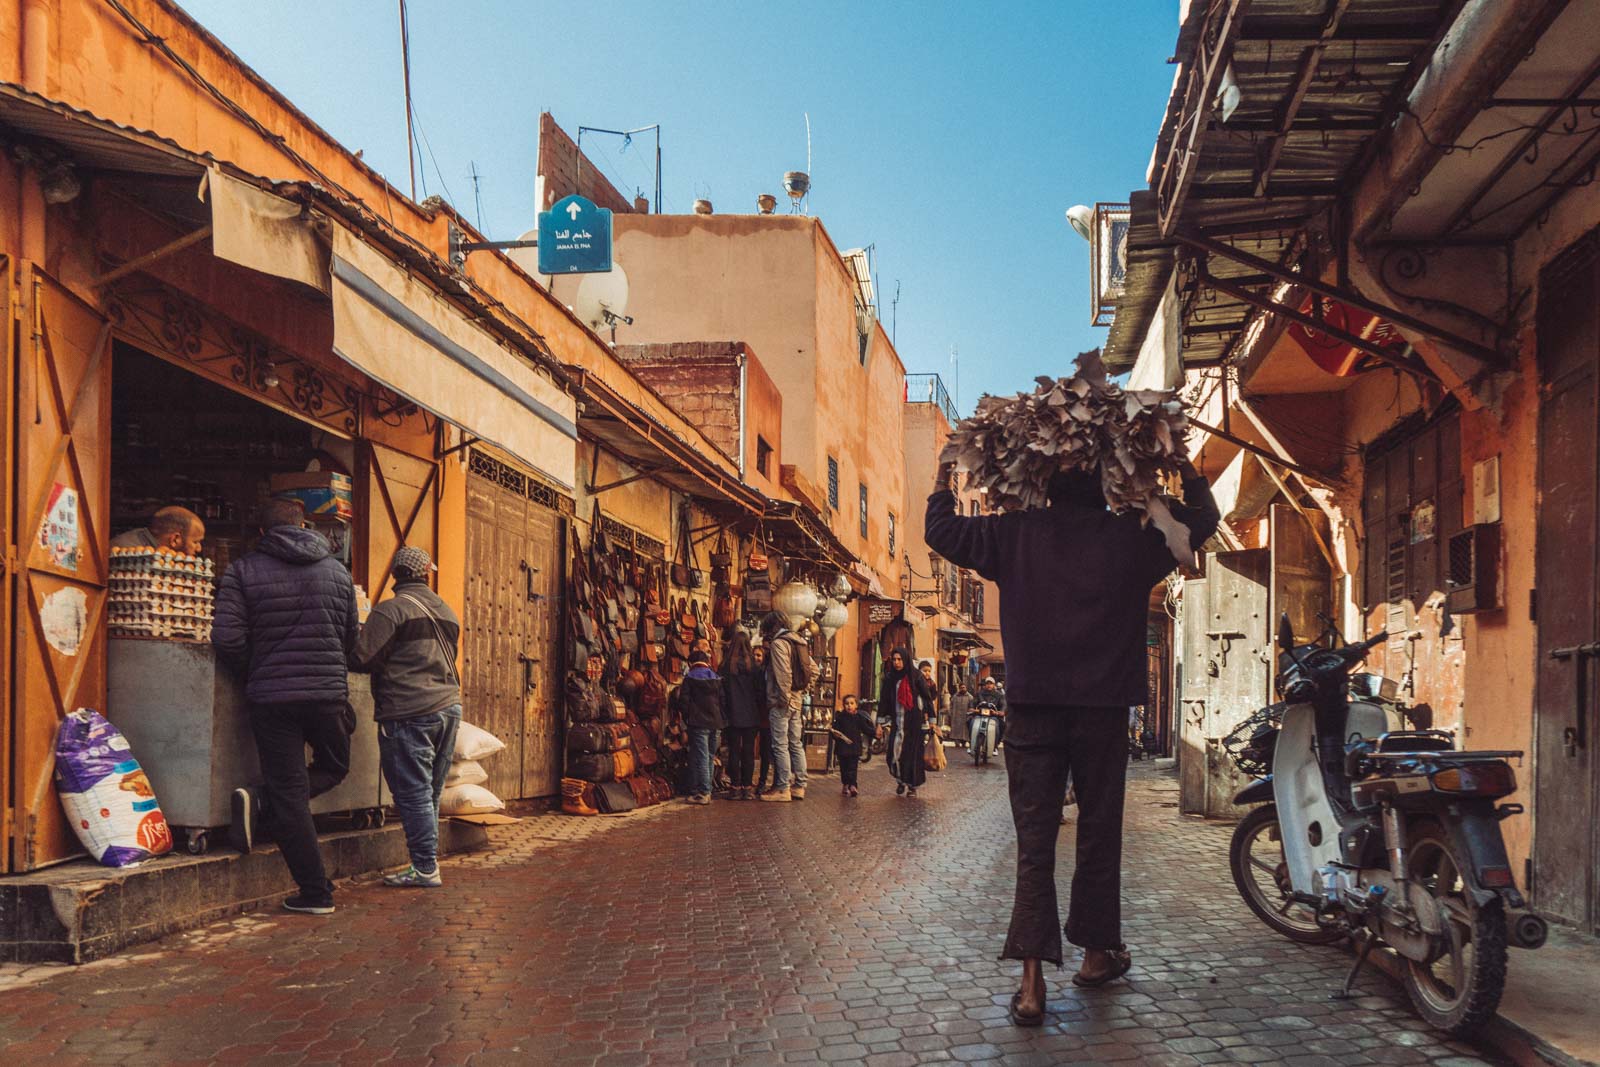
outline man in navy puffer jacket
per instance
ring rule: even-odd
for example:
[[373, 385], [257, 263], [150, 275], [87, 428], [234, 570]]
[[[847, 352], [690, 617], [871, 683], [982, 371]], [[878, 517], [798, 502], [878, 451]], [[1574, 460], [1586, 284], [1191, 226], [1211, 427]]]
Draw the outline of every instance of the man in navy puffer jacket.
[[[310, 809], [310, 799], [336, 786], [348, 774], [353, 716], [349, 711], [347, 656], [357, 639], [359, 619], [352, 578], [321, 535], [304, 527], [303, 507], [293, 500], [271, 500], [261, 510], [261, 537], [255, 549], [232, 564], [224, 575], [216, 599], [212, 640], [222, 658], [243, 675], [264, 783], [260, 805], [271, 819], [273, 834], [300, 892], [283, 903], [287, 910], [322, 915], [333, 913], [332, 886], [325, 873]], [[232, 834], [236, 845], [249, 851], [258, 801], [250, 789], [235, 791]], [[312, 748], [312, 763], [306, 766], [305, 745]]]

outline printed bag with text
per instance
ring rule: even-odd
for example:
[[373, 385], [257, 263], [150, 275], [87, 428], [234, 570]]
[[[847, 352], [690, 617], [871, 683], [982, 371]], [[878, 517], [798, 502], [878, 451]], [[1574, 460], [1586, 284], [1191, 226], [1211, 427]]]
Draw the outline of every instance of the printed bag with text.
[[129, 866], [172, 850], [172, 835], [151, 785], [122, 733], [98, 712], [83, 707], [63, 720], [57, 734], [54, 776], [59, 797], [72, 828], [87, 851], [100, 863], [113, 867]]

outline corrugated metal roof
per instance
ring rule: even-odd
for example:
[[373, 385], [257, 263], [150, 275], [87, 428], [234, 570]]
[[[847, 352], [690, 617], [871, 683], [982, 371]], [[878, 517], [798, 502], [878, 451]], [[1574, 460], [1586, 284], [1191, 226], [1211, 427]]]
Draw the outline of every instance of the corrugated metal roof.
[[[1183, 269], [1193, 255], [1164, 239], [1160, 225], [1163, 197], [1173, 206], [1173, 228], [1208, 234], [1265, 259], [1277, 261], [1295, 232], [1329, 208], [1364, 158], [1371, 140], [1394, 116], [1400, 102], [1444, 30], [1446, 5], [1436, 0], [1349, 0], [1330, 30], [1326, 0], [1253, 0], [1247, 7], [1228, 57], [1241, 98], [1225, 122], [1213, 102], [1187, 99], [1202, 79], [1188, 76], [1200, 59], [1200, 43], [1215, 34], [1229, 3], [1195, 4], [1180, 31], [1177, 55], [1182, 64], [1157, 142], [1149, 195], [1135, 194], [1127, 286], [1103, 354], [1109, 366], [1122, 370], [1132, 364], [1174, 268], [1183, 284], [1184, 362], [1201, 366], [1224, 358], [1253, 312], [1248, 306], [1201, 285], [1196, 272]], [[1190, 122], [1201, 122], [1187, 165], [1190, 177], [1180, 190], [1172, 182], [1185, 157], [1171, 146], [1186, 139]], [[1216, 257], [1209, 266], [1217, 277], [1248, 277], [1248, 273]]]
[[11, 141], [48, 141], [71, 155], [76, 164], [94, 170], [162, 176], [199, 176], [213, 160], [209, 155], [203, 156], [188, 152], [175, 142], [148, 131], [120, 125], [67, 105], [41, 97], [15, 84], [0, 82], [0, 135]]

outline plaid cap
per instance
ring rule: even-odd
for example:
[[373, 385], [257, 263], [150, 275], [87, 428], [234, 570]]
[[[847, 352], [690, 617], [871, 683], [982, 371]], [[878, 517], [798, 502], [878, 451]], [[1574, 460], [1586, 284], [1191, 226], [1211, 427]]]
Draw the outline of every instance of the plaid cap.
[[437, 569], [428, 553], [420, 548], [405, 546], [396, 553], [393, 564], [393, 570], [396, 574], [416, 578], [423, 578]]

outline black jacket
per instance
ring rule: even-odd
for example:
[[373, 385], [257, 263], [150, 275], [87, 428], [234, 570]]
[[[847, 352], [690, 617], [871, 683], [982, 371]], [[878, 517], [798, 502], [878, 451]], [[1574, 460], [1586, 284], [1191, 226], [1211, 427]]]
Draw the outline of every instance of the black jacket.
[[848, 741], [842, 741], [835, 738], [835, 754], [842, 757], [860, 757], [862, 750], [862, 740], [875, 737], [877, 725], [872, 716], [859, 708], [856, 712], [839, 711], [835, 713], [831, 725], [831, 730], [844, 734]]
[[212, 641], [223, 659], [245, 675], [247, 699], [256, 704], [336, 702], [348, 699], [347, 656], [357, 638], [358, 612], [350, 573], [332, 557], [329, 544], [320, 534], [294, 526], [280, 526], [266, 532], [254, 550], [233, 563], [224, 574], [216, 599]]
[[697, 665], [689, 670], [680, 687], [680, 699], [685, 725], [692, 729], [722, 729], [725, 725], [722, 702], [723, 695], [722, 680], [709, 666]]
[[461, 703], [461, 691], [455, 671], [460, 629], [455, 613], [423, 580], [397, 580], [395, 595], [374, 607], [351, 653], [351, 670], [372, 674], [375, 720], [386, 721], [432, 714]]
[[[1148, 699], [1146, 633], [1150, 589], [1177, 565], [1159, 530], [1142, 526], [1139, 516], [1073, 503], [997, 515], [961, 517], [952, 493], [940, 490], [928, 498], [924, 537], [930, 549], [956, 566], [970, 568], [998, 584], [1000, 596], [1000, 626], [1006, 654], [1007, 698], [1009, 703], [1104, 706], [1145, 704]], [[1220, 518], [1207, 481], [1201, 477], [1184, 480], [1185, 505], [1172, 505], [1173, 515], [1190, 528], [1191, 544], [1196, 550], [1215, 532]]]
[[722, 678], [724, 700], [723, 709], [729, 727], [735, 729], [749, 729], [768, 725], [768, 712], [765, 673], [763, 668], [758, 667], [748, 672], [727, 674]]

